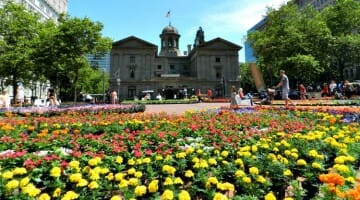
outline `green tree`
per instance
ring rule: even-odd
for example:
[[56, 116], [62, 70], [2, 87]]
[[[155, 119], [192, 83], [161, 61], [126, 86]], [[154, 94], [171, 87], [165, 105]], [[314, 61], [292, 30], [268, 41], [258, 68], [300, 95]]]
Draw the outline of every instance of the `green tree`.
[[290, 3], [282, 6], [277, 10], [273, 9], [269, 9], [266, 18], [266, 23], [264, 29], [249, 34], [248, 38], [254, 51], [255, 56], [258, 58], [258, 64], [264, 74], [265, 81], [269, 82], [272, 76], [277, 76], [279, 69], [284, 69], [291, 78], [295, 81], [309, 82], [327, 70], [329, 63], [328, 53], [330, 37], [330, 32], [326, 25], [322, 20], [317, 10], [310, 6], [305, 7], [300, 13], [296, 4]]
[[[79, 87], [79, 80], [82, 70], [86, 71], [90, 66], [86, 56], [89, 54], [103, 55], [110, 50], [112, 42], [110, 38], [104, 37], [103, 38], [101, 33], [103, 26], [100, 22], [94, 22], [87, 18], [79, 19], [81, 18], [73, 18], [67, 15], [60, 18], [55, 30], [50, 26], [42, 32], [44, 36], [45, 40], [38, 45], [43, 48], [37, 53], [44, 58], [38, 60], [39, 62], [47, 60], [47, 62], [43, 67], [47, 66], [44, 71], [45, 77], [51, 81], [55, 85], [63, 86], [69, 84], [59, 81], [69, 81], [72, 89], [74, 102], [76, 102], [77, 95]], [[88, 76], [81, 75], [82, 76], [86, 77]]]
[[38, 39], [39, 17], [32, 12], [27, 11], [22, 5], [16, 4], [11, 1], [6, 1], [6, 4], [0, 10], [0, 74], [1, 78], [5, 78], [8, 80], [6, 85], [10, 85], [14, 88], [13, 95], [15, 98], [17, 85], [20, 82], [26, 85], [32, 78], [34, 63], [31, 55], [35, 48], [34, 41], [37, 37]]
[[251, 91], [255, 92], [256, 90], [254, 81], [252, 75], [250, 71], [249, 64], [243, 63], [241, 63], [240, 66], [240, 78], [241, 76], [240, 84], [242, 88], [243, 88], [246, 93]]
[[[360, 1], [356, 0], [337, 0], [335, 4], [327, 7], [321, 12], [322, 17], [331, 31], [332, 40], [331, 45], [331, 50], [329, 56], [332, 58], [330, 75], [335, 79], [343, 80], [343, 70], [348, 67], [352, 67], [358, 65], [360, 62], [360, 34], [359, 36], [360, 28]], [[357, 70], [360, 71], [360, 68]]]

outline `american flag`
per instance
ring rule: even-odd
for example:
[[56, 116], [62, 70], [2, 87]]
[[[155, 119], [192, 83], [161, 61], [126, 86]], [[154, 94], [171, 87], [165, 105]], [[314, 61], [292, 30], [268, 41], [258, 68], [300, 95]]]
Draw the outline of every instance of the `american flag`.
[[169, 10], [166, 14], [167, 19], [169, 16], [170, 18], [170, 12]]

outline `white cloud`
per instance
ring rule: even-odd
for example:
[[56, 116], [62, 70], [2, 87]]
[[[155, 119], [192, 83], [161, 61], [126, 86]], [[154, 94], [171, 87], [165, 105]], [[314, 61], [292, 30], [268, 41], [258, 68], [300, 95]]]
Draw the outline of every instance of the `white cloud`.
[[222, 1], [217, 5], [208, 9], [202, 17], [201, 21], [208, 33], [211, 33], [215, 35], [224, 35], [237, 33], [238, 34], [245, 35], [247, 30], [249, 29], [261, 20], [265, 15], [268, 7], [277, 8], [281, 5], [287, 2], [287, 0], [259, 0], [255, 1], [245, 0], [231, 0], [226, 2]]

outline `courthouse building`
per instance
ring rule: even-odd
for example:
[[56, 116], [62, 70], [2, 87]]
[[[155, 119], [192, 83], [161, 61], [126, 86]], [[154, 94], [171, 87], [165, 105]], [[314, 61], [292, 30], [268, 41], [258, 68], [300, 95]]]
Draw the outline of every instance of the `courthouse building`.
[[213, 91], [213, 96], [230, 96], [230, 92], [229, 88], [234, 84], [237, 88], [240, 84], [239, 69], [239, 57], [238, 52], [242, 47], [219, 37], [206, 41], [204, 32], [201, 26], [194, 36], [195, 39], [193, 45], [187, 45], [187, 50], [182, 54], [179, 48], [180, 40], [180, 35], [177, 29], [170, 24], [164, 27], [160, 35], [161, 45], [159, 54], [158, 51], [158, 46], [135, 36], [128, 37], [113, 43], [110, 58], [110, 89], [118, 91], [121, 99], [129, 99], [142, 96], [142, 91], [151, 90], [160, 94], [167, 99], [180, 98], [185, 95], [189, 96], [200, 91], [205, 94], [209, 88]]

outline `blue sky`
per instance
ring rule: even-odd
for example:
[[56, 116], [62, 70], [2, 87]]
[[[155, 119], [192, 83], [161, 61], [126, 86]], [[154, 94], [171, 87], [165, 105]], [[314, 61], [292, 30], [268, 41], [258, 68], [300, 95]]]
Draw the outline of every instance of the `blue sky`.
[[[195, 35], [200, 25], [204, 31], [206, 41], [219, 37], [244, 47], [244, 39], [248, 30], [265, 16], [267, 6], [276, 8], [287, 0], [207, 0], [203, 1], [199, 0], [68, 0], [68, 14], [73, 17], [87, 17], [94, 21], [98, 21], [104, 24], [103, 35], [109, 37], [114, 41], [120, 40], [130, 36], [135, 36], [159, 46], [160, 46], [160, 39], [159, 35], [164, 27], [171, 23], [171, 25], [177, 28], [180, 34], [180, 52], [187, 51], [187, 44], [194, 44]], [[244, 48], [239, 52], [239, 58], [240, 62], [244, 62], [245, 58], [245, 53]], [[170, 17], [166, 17], [167, 11], [170, 11]]]

